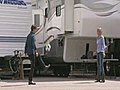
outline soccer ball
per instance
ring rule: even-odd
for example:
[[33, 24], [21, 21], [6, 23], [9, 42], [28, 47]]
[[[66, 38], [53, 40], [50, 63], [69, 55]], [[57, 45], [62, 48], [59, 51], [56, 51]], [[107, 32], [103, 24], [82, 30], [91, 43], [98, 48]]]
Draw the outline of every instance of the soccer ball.
[[46, 51], [50, 51], [51, 50], [51, 46], [52, 45], [49, 44], [45, 45], [45, 49]]

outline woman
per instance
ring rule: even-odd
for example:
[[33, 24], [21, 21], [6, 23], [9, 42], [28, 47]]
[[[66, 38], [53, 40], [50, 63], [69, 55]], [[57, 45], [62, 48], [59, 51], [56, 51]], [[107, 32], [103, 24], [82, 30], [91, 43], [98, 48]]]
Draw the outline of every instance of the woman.
[[97, 41], [97, 80], [94, 82], [103, 82], [104, 84], [105, 80], [105, 75], [104, 71], [104, 67], [103, 63], [104, 65], [103, 58], [104, 60], [105, 46], [105, 42], [102, 30], [100, 27], [98, 30], [97, 28], [97, 36], [98, 34]]

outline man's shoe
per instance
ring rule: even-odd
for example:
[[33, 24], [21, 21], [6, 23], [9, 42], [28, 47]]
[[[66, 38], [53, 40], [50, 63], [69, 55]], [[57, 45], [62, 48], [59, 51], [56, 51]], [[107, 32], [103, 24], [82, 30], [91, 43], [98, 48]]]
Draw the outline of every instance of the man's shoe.
[[29, 82], [28, 85], [36, 85], [36, 83]]
[[100, 82], [100, 80], [96, 80], [95, 83]]

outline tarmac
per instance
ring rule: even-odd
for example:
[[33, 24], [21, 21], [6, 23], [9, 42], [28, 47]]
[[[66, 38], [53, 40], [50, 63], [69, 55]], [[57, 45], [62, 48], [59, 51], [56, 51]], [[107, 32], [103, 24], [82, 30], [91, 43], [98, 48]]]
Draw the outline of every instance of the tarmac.
[[106, 82], [104, 83], [96, 83], [95, 84], [94, 79], [80, 78], [69, 78], [53, 77], [37, 77], [39, 78], [34, 78], [34, 82], [36, 82], [36, 85], [28, 85], [27, 79], [23, 80], [0, 80], [0, 90], [120, 90], [120, 80], [118, 79], [106, 80]]

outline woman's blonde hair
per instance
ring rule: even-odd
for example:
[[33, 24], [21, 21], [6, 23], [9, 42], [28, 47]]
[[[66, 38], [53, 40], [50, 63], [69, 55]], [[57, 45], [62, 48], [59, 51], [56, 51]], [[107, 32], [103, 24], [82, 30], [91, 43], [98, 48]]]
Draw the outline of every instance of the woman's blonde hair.
[[97, 29], [97, 33], [98, 32], [102, 34], [103, 32], [101, 27]]

